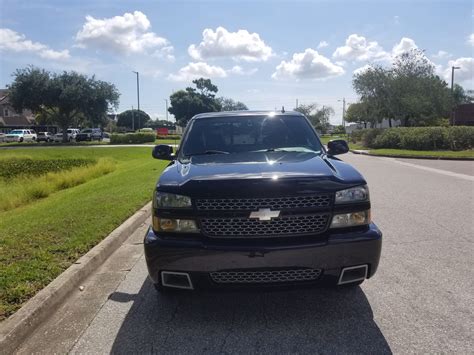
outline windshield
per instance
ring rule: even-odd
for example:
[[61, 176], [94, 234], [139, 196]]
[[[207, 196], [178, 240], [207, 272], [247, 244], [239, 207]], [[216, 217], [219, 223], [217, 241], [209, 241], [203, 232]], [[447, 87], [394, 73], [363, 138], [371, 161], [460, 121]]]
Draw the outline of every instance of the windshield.
[[90, 133], [93, 131], [90, 129], [84, 129], [80, 132], [83, 133]]
[[183, 143], [181, 155], [188, 156], [206, 154], [227, 154], [243, 152], [274, 151], [305, 152], [321, 153], [321, 145], [315, 133], [307, 121], [302, 116], [247, 116], [245, 117], [222, 117], [198, 119], [193, 122]]

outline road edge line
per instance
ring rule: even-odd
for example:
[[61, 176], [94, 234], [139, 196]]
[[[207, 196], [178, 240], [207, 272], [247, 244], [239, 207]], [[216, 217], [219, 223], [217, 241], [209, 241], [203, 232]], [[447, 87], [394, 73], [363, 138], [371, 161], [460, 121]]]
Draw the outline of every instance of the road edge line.
[[151, 202], [149, 202], [135, 213], [130, 217], [98, 244], [90, 250], [23, 305], [20, 309], [7, 319], [0, 323], [0, 347], [2, 353], [13, 353], [21, 344], [27, 335], [35, 330], [42, 322], [46, 320], [56, 307], [63, 303], [67, 296], [81, 284], [88, 276], [105, 262], [141, 224], [142, 225], [151, 214]]

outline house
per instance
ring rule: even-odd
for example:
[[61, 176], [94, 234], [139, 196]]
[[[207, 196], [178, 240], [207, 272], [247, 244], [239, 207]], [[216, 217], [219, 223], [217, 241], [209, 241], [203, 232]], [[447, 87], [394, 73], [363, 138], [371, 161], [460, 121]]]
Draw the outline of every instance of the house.
[[24, 129], [35, 128], [35, 120], [34, 116], [30, 110], [24, 110], [20, 113], [15, 111], [11, 105], [8, 99], [8, 89], [0, 89], [0, 132], [7, 133], [14, 129]]

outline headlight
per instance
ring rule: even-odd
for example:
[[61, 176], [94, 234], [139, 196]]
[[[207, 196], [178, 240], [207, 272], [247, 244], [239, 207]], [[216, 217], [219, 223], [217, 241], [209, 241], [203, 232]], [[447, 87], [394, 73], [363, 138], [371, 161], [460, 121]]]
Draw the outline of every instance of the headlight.
[[156, 192], [154, 202], [154, 208], [187, 208], [192, 207], [191, 198], [187, 196], [172, 194], [173, 193]]
[[370, 214], [370, 210], [365, 210], [367, 211], [351, 212], [352, 213], [337, 214], [333, 216], [330, 228], [340, 228], [358, 226], [365, 225], [369, 224], [371, 219]]
[[179, 219], [161, 218], [153, 215], [153, 228], [155, 231], [170, 232], [191, 233], [195, 233], [199, 232], [197, 225], [195, 220], [183, 219]]
[[336, 192], [335, 199], [335, 203], [338, 204], [369, 201], [369, 190], [366, 184], [362, 186], [359, 186], [339, 191]]

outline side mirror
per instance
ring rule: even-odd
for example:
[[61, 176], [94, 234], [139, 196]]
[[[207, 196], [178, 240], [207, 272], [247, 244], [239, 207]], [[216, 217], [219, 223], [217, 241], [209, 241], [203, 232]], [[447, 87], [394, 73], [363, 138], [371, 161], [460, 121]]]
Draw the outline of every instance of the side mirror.
[[160, 145], [156, 145], [153, 149], [152, 154], [153, 158], [163, 160], [174, 160], [173, 152], [173, 148], [171, 146], [162, 144]]
[[339, 140], [332, 140], [328, 142], [328, 150], [327, 154], [330, 155], [335, 155], [347, 153], [349, 151], [349, 147], [346, 141], [341, 139], [337, 139]]

